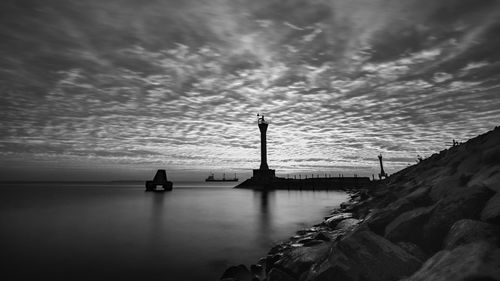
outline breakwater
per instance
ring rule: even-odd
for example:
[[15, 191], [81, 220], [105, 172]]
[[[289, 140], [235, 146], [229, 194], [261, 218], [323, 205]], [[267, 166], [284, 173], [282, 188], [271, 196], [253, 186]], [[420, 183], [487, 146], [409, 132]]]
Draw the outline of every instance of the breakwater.
[[274, 190], [278, 189], [299, 190], [339, 190], [354, 189], [367, 188], [372, 185], [372, 181], [367, 177], [331, 177], [298, 179], [282, 178], [276, 177], [271, 179], [261, 180], [253, 178], [248, 179], [234, 188], [245, 188], [261, 190]]
[[351, 200], [341, 205], [340, 209], [335, 210], [319, 224], [299, 231], [293, 237], [273, 247], [265, 257], [249, 267], [241, 265], [228, 268], [223, 274], [221, 280], [249, 280], [324, 281], [328, 280], [345, 281], [380, 281], [403, 280], [409, 281], [442, 280], [500, 280], [500, 162], [500, 127], [461, 144], [442, 151], [369, 187], [351, 192]]

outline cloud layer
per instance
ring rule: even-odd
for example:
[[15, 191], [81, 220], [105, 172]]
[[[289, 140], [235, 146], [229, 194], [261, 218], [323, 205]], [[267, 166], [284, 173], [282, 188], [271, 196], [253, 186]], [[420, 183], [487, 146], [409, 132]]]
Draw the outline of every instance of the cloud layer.
[[388, 172], [394, 172], [415, 161], [417, 154], [427, 156], [445, 147], [453, 139], [464, 140], [497, 126], [500, 119], [500, 52], [500, 11], [497, 1], [436, 1], [423, 5], [421, 1], [372, 0], [210, 1], [52, 1], [2, 1], [0, 9], [0, 54], [4, 60], [0, 67], [0, 149], [2, 170], [10, 172], [5, 179], [20, 177], [15, 171], [41, 169], [46, 172], [59, 169], [77, 177], [103, 178], [102, 171], [110, 172], [115, 178], [121, 174], [137, 175], [160, 166], [176, 172], [185, 180], [192, 171], [246, 171], [259, 165], [259, 137], [255, 116], [257, 112], [264, 113], [272, 122], [268, 134], [270, 166], [283, 174], [303, 172], [372, 174], [377, 172], [377, 154], [384, 153]]

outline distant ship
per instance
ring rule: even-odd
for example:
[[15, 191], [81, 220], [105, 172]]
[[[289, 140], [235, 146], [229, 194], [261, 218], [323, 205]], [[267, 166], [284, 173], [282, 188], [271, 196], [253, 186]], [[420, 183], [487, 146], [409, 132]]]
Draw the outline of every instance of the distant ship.
[[213, 173], [207, 177], [205, 181], [208, 182], [237, 182], [239, 180], [236, 176], [236, 173], [234, 177], [235, 178], [230, 179], [226, 179], [225, 176], [225, 174], [223, 174], [223, 178], [221, 179], [217, 179], [215, 178]]

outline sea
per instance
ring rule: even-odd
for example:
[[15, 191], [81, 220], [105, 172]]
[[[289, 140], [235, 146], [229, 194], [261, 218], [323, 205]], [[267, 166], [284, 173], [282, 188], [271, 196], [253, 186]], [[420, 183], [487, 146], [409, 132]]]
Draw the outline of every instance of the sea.
[[0, 183], [0, 250], [1, 280], [201, 280], [219, 280], [226, 267], [242, 264], [249, 265], [266, 256], [272, 246], [295, 235], [296, 231], [320, 222], [332, 210], [348, 199], [348, 194], [340, 191], [295, 191], [281, 190], [266, 192], [243, 189], [234, 189], [235, 182], [174, 182], [174, 191], [161, 193], [145, 192], [143, 183], [110, 182], [106, 183], [25, 183]]

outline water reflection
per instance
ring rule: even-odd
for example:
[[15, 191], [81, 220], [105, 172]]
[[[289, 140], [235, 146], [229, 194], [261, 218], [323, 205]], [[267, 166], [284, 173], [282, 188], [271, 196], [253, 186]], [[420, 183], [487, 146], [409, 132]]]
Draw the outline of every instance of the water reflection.
[[165, 198], [168, 194], [154, 192], [148, 194], [152, 196], [150, 223], [149, 222], [150, 230], [149, 236], [151, 241], [156, 241], [155, 239], [164, 232], [163, 215], [164, 217], [164, 206]]
[[254, 204], [259, 207], [254, 208], [259, 211], [258, 217], [258, 221], [255, 234], [256, 242], [263, 246], [269, 245], [272, 241], [269, 234], [273, 232], [272, 226], [273, 224], [273, 209], [275, 205], [275, 191], [253, 191], [253, 196]]

